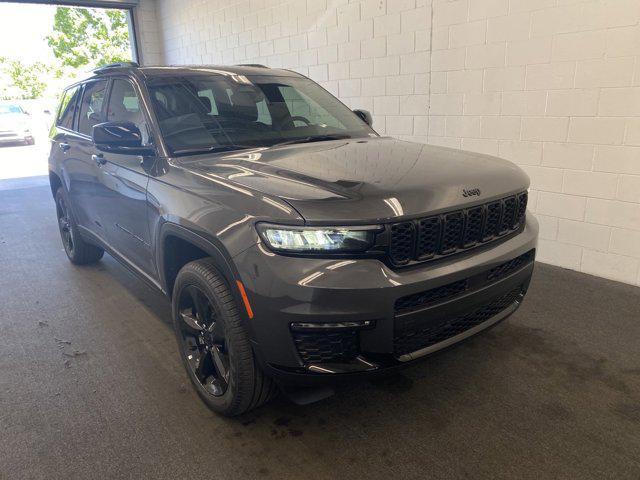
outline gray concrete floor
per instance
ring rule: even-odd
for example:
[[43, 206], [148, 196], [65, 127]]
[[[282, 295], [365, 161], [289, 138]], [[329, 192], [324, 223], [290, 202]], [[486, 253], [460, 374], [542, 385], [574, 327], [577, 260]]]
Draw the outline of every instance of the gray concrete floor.
[[192, 390], [178, 358], [166, 300], [143, 285], [108, 256], [94, 267], [75, 267], [66, 260], [56, 229], [53, 201], [41, 178], [0, 183], [0, 479], [100, 478], [385, 478], [507, 478], [638, 479], [640, 475], [640, 289], [545, 265], [538, 265], [528, 296], [520, 310], [506, 322], [464, 344], [422, 362], [390, 378], [348, 387], [326, 401], [301, 408], [281, 398], [241, 419], [224, 419], [208, 411]]

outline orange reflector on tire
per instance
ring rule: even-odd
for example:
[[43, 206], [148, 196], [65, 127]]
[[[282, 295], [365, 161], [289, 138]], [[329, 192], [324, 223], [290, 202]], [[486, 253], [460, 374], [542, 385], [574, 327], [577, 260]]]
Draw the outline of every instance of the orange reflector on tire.
[[247, 295], [244, 286], [240, 280], [236, 280], [237, 285], [239, 290], [246, 309], [249, 319], [253, 319], [254, 315]]

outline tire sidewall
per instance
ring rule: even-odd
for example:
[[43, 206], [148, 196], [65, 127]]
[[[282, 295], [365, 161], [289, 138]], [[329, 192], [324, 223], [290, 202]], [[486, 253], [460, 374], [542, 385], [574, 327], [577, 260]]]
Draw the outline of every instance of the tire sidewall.
[[[57, 189], [55, 198], [56, 202], [56, 214], [58, 221], [58, 228], [65, 252], [69, 259], [73, 262], [75, 259], [77, 241], [77, 229], [68, 197], [63, 187], [62, 186]], [[58, 214], [58, 203], [60, 199], [63, 201], [67, 211], [70, 233], [74, 248], [71, 252], [70, 252], [65, 244], [60, 226]]]
[[[234, 407], [237, 402], [236, 396], [238, 388], [238, 370], [236, 350], [236, 343], [239, 339], [234, 337], [227, 321], [230, 313], [221, 302], [217, 294], [208, 283], [188, 265], [178, 274], [174, 287], [172, 298], [172, 311], [174, 326], [180, 357], [194, 387], [199, 395], [209, 407], [221, 413], [227, 413]], [[182, 336], [179, 314], [179, 300], [182, 291], [190, 285], [194, 285], [203, 291], [216, 310], [218, 321], [222, 321], [225, 329], [225, 339], [229, 354], [229, 366], [230, 370], [228, 386], [224, 394], [220, 396], [211, 395], [199, 382], [191, 368], [186, 357]]]

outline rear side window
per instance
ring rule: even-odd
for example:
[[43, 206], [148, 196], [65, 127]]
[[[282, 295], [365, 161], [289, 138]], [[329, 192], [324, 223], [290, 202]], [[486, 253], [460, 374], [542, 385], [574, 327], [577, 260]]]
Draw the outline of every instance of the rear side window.
[[107, 83], [106, 81], [91, 82], [86, 84], [79, 111], [78, 131], [86, 135], [92, 135], [93, 126], [102, 122], [102, 115]]
[[64, 92], [60, 107], [56, 124], [61, 127], [71, 130], [73, 129], [73, 121], [80, 90], [79, 86], [75, 86], [70, 88]]

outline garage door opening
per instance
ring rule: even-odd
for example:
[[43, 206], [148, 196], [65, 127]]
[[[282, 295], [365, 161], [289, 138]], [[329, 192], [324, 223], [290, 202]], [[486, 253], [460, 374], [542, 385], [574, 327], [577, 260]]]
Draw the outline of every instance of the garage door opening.
[[76, 6], [50, 5], [0, 2], [0, 181], [15, 178], [47, 176], [48, 138], [49, 130], [55, 116], [60, 94], [63, 88], [86, 75], [96, 68], [109, 63], [137, 60], [131, 13], [129, 9], [117, 8], [92, 8]]

